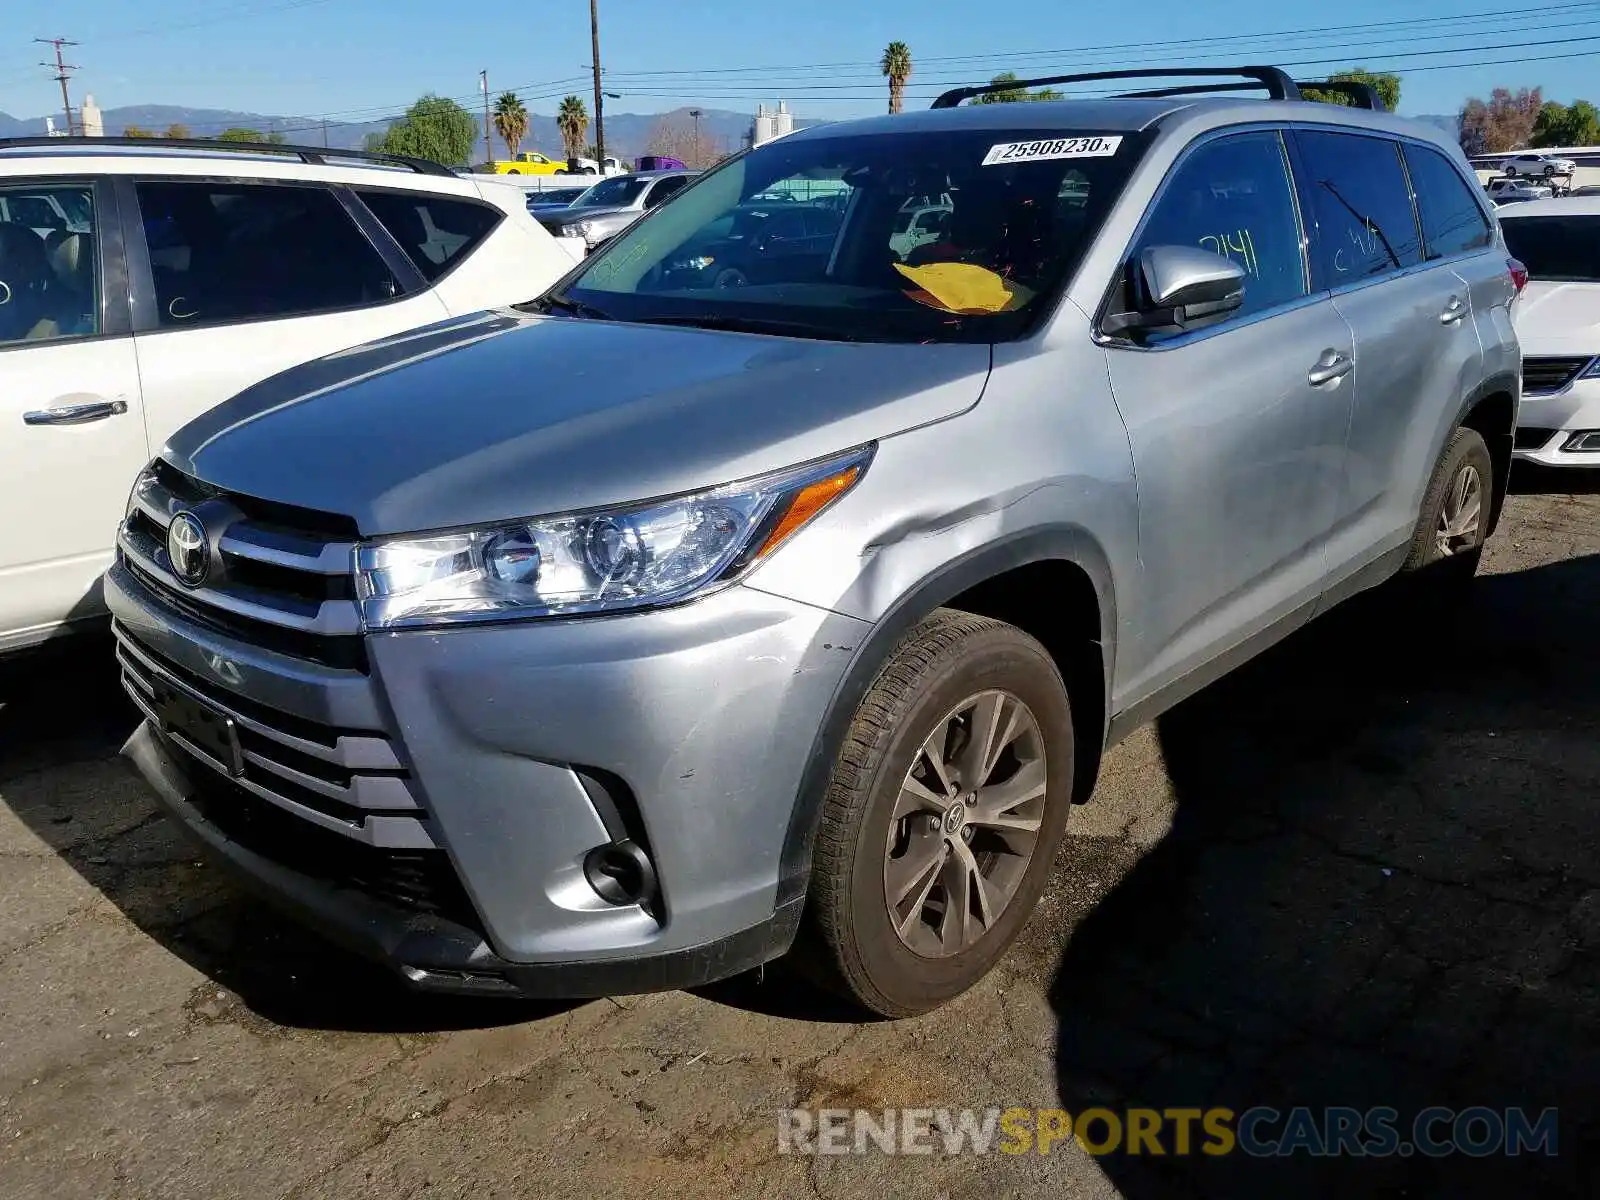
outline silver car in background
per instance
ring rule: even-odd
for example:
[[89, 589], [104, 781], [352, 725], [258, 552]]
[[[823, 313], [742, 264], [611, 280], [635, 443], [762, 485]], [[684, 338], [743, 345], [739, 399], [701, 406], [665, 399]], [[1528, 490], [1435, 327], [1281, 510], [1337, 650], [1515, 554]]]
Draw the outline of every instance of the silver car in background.
[[669, 199], [690, 182], [698, 172], [685, 170], [665, 170], [632, 173], [611, 177], [593, 185], [564, 209], [554, 212], [535, 212], [536, 218], [556, 237], [579, 237], [592, 249], [610, 239], [644, 215]]
[[[1437, 129], [1361, 108], [1308, 103], [1281, 70], [1249, 69], [1270, 100], [1160, 93], [1084, 101], [959, 106], [965, 88], [928, 111], [808, 128], [725, 162], [622, 234], [541, 302], [442, 324], [308, 365], [245, 392], [179, 433], [137, 481], [108, 588], [127, 688], [148, 717], [126, 749], [169, 813], [258, 892], [424, 988], [488, 994], [588, 995], [703, 984], [793, 951], [815, 977], [882, 1015], [932, 1009], [982, 978], [1022, 929], [1045, 885], [1073, 803], [1090, 798], [1103, 748], [1345, 598], [1396, 576], [1446, 613], [1474, 572], [1504, 495], [1519, 397], [1515, 266], [1459, 149]], [[753, 196], [824, 190], [841, 200], [836, 235], [785, 248], [737, 288], [680, 265]], [[897, 218], [920, 196], [949, 198], [935, 237], [896, 249]]]

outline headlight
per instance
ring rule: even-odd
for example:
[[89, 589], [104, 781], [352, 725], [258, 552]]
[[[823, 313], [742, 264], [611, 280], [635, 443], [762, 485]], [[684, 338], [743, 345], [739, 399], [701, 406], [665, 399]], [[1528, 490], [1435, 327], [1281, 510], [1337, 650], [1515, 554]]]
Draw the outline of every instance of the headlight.
[[595, 229], [595, 223], [591, 220], [584, 220], [564, 226], [564, 232], [569, 236], [580, 236], [587, 240], [591, 237]]
[[1600, 377], [1600, 357], [1595, 357], [1583, 370], [1580, 374], [1579, 378], [1593, 378]]
[[831, 460], [700, 493], [584, 513], [530, 519], [427, 536], [384, 540], [361, 546], [356, 555], [356, 587], [365, 626], [370, 629], [623, 611], [670, 604], [741, 576], [858, 483], [871, 459], [871, 447]]

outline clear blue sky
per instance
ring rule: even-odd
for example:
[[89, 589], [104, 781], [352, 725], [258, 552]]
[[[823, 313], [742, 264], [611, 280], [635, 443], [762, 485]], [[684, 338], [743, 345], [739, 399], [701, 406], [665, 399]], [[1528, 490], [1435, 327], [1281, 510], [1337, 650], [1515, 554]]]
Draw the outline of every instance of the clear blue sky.
[[[1464, 97], [1500, 85], [1542, 85], [1550, 99], [1600, 98], [1600, 3], [1534, 5], [1519, 0], [1348, 0], [1338, 5], [1301, 0], [1155, 0], [1116, 5], [1024, 0], [992, 5], [965, 0], [600, 0], [602, 54], [614, 111], [653, 112], [688, 104], [751, 111], [757, 101], [784, 99], [803, 117], [837, 117], [883, 111], [886, 89], [874, 66], [885, 43], [897, 37], [909, 43], [916, 65], [909, 102], [923, 102], [941, 87], [986, 77], [1010, 67], [1026, 74], [1172, 62], [1272, 61], [1308, 75], [1343, 63], [1403, 69], [1402, 112], [1454, 112]], [[564, 92], [589, 93], [582, 74], [590, 56], [587, 0], [176, 0], [78, 0], [52, 7], [6, 3], [0, 17], [0, 111], [29, 118], [58, 110], [58, 86], [37, 63], [50, 49], [30, 43], [34, 36], [74, 37], [74, 100], [91, 91], [102, 107], [148, 102], [366, 121], [398, 111], [425, 90], [474, 101], [479, 69], [487, 69], [493, 91], [515, 87], [534, 112], [549, 113]], [[1517, 59], [1502, 65], [1455, 65]]]

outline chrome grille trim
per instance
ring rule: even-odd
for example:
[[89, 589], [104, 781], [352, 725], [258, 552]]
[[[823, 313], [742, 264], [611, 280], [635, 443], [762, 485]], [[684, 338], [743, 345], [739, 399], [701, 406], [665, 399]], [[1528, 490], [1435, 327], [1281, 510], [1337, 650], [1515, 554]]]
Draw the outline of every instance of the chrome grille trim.
[[273, 593], [239, 587], [187, 589], [182, 586], [171, 571], [165, 549], [154, 538], [125, 520], [119, 535], [119, 547], [148, 576], [156, 580], [173, 592], [194, 602], [216, 608], [236, 616], [323, 637], [357, 636], [361, 633], [360, 616], [353, 602], [346, 600], [328, 600], [316, 604], [285, 593]]

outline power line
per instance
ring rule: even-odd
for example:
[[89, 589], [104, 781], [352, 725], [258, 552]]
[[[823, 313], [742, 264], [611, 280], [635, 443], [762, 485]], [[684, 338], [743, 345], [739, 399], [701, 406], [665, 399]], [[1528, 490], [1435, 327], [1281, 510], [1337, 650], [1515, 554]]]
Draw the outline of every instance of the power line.
[[[1252, 34], [1221, 35], [1187, 40], [1185, 46], [1262, 41], [1313, 34], [1347, 34], [1421, 25], [1429, 27], [1442, 23], [1458, 24], [1474, 21], [1498, 21], [1522, 15], [1547, 16], [1573, 10], [1600, 10], [1600, 3], [1586, 2], [1530, 6], [1469, 14], [1268, 31]], [[1170, 52], [1173, 45], [1171, 38], [1157, 41], [1108, 44], [1093, 46], [1041, 50], [1037, 49], [922, 58], [917, 61], [923, 64], [1049, 58], [1104, 52], [1158, 49]], [[616, 73], [618, 77], [704, 76], [745, 73], [762, 73], [791, 70], [854, 69], [875, 75], [879, 70], [875, 62], [857, 60], [844, 62], [727, 68], [675, 69]], [[1475, 30], [1460, 35], [1467, 36], [1481, 32]]]

